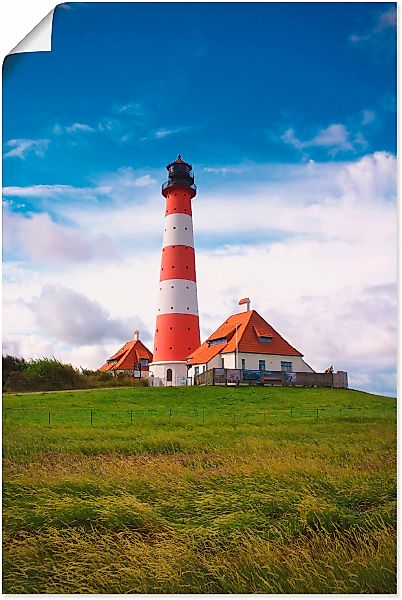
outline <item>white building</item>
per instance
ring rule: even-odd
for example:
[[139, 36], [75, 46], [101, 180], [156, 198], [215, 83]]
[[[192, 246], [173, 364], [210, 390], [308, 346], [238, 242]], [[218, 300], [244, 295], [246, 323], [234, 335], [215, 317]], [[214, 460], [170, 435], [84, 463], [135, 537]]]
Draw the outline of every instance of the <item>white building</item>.
[[189, 369], [188, 376], [192, 377], [206, 370], [217, 368], [268, 371], [303, 372], [315, 372], [303, 359], [303, 355], [293, 347], [254, 310], [247, 311], [230, 316], [202, 345], [193, 352], [187, 361]]

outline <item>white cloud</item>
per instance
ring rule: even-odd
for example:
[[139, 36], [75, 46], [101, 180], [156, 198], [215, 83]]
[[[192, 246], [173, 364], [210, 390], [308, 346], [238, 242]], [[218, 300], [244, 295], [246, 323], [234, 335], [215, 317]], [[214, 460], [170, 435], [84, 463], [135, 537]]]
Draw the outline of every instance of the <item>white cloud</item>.
[[49, 341], [44, 339], [39, 336], [26, 333], [24, 336], [19, 336], [13, 335], [3, 340], [2, 351], [4, 355], [8, 355], [22, 357], [28, 360], [32, 358], [52, 358], [54, 355], [54, 347]]
[[157, 180], [152, 177], [149, 173], [141, 174], [130, 167], [120, 167], [116, 174], [104, 176], [102, 180], [103, 186], [111, 190], [112, 195], [113, 194], [113, 190], [125, 188], [147, 187], [156, 184]]
[[204, 167], [204, 171], [207, 173], [218, 174], [228, 175], [226, 174], [240, 173], [244, 171], [244, 167], [232, 166], [220, 166], [218, 167]]
[[46, 285], [42, 290], [40, 296], [32, 299], [30, 305], [35, 315], [39, 329], [43, 335], [47, 335], [54, 339], [68, 344], [83, 345], [89, 345], [102, 343], [112, 340], [128, 339], [134, 330], [138, 329], [142, 331], [142, 338], [148, 338], [149, 334], [142, 320], [136, 316], [126, 319], [112, 318], [108, 312], [99, 302], [91, 300], [83, 294], [60, 285]]
[[389, 29], [396, 29], [396, 6], [392, 6], [385, 11], [378, 14], [375, 22], [371, 28], [362, 33], [354, 33], [349, 36], [349, 41], [353, 44], [360, 44], [378, 37]]
[[176, 134], [190, 131], [194, 129], [193, 127], [185, 126], [179, 126], [181, 127], [169, 128], [162, 127], [154, 131], [151, 137], [155, 138], [156, 139], [160, 139]]
[[367, 125], [371, 123], [375, 120], [377, 116], [374, 110], [364, 110], [361, 122], [363, 125]]
[[5, 143], [5, 147], [12, 148], [2, 155], [5, 158], [11, 158], [13, 157], [18, 158], [25, 159], [28, 154], [34, 154], [40, 157], [44, 156], [46, 150], [51, 140], [45, 139], [12, 139]]
[[167, 136], [171, 135], [177, 132], [177, 130], [173, 129], [168, 130], [170, 129], [161, 128], [163, 129], [156, 130], [154, 133], [154, 137], [158, 139], [163, 138]]
[[382, 62], [395, 57], [396, 29], [396, 22], [397, 16], [396, 9], [396, 5], [390, 3], [390, 8], [377, 14], [371, 26], [363, 31], [355, 32], [349, 36], [348, 41], [352, 46], [367, 49], [375, 61]]
[[35, 185], [31, 186], [9, 186], [3, 188], [3, 196], [8, 197], [36, 198], [75, 197], [89, 199], [96, 199], [100, 193], [106, 193], [111, 190], [104, 187], [90, 188], [79, 188], [68, 185]]
[[303, 150], [307, 148], [321, 148], [326, 149], [331, 156], [334, 156], [340, 152], [354, 152], [357, 147], [366, 147], [367, 143], [361, 133], [353, 134], [342, 124], [331, 124], [326, 128], [319, 130], [315, 136], [309, 139], [302, 140], [296, 136], [295, 131], [291, 128], [285, 131], [281, 138], [284, 142], [299, 150]]
[[131, 102], [124, 104], [115, 104], [113, 107], [113, 112], [119, 114], [138, 117], [143, 116], [147, 113], [144, 108], [140, 103]]
[[81, 132], [94, 132], [95, 130], [94, 128], [89, 126], [90, 125], [79, 123], [74, 123], [74, 124], [65, 128], [68, 133]]
[[104, 233], [89, 237], [85, 231], [79, 231], [52, 221], [47, 213], [24, 215], [10, 212], [8, 209], [4, 209], [3, 217], [4, 231], [3, 245], [5, 250], [13, 252], [28, 259], [41, 262], [58, 264], [86, 262], [94, 260], [110, 261], [116, 259], [118, 255], [117, 246], [111, 237]]

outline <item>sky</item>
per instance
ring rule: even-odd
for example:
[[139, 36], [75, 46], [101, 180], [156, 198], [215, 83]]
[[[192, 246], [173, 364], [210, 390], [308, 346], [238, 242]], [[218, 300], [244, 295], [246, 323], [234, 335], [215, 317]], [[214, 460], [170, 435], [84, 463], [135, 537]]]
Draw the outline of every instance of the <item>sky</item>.
[[159, 188], [166, 179], [166, 165], [180, 154], [193, 165], [198, 192], [193, 205], [201, 337], [204, 341], [228, 315], [239, 311], [238, 300], [249, 295], [253, 307], [320, 372], [330, 365], [348, 371], [350, 387], [394, 396], [396, 391], [397, 310], [396, 305], [396, 6], [392, 3], [84, 3], [59, 4], [54, 14], [51, 52], [20, 53], [6, 58], [3, 70], [3, 353], [33, 358], [49, 356], [87, 368], [97, 368], [139, 329], [143, 341], [152, 350], [165, 203]]

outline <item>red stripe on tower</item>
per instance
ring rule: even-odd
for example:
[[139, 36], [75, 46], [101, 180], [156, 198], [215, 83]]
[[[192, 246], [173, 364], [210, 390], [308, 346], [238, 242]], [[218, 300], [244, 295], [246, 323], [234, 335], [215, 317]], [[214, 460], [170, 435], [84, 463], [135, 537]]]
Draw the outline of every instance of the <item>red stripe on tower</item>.
[[182, 161], [180, 154], [177, 160], [167, 166], [168, 180], [162, 187], [162, 193], [166, 200], [163, 247], [161, 264], [153, 360], [151, 371], [155, 378], [168, 385], [179, 385], [187, 377], [187, 364], [186, 359], [200, 344], [200, 340], [194, 246], [191, 200], [197, 194], [191, 165]]

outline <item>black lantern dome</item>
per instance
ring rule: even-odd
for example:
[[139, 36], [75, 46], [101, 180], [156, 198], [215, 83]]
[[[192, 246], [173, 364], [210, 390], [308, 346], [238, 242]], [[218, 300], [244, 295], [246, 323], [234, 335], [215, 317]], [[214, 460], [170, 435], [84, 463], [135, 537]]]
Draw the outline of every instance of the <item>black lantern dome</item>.
[[183, 188], [187, 188], [192, 191], [192, 197], [196, 195], [196, 187], [194, 183], [194, 176], [192, 170], [192, 165], [183, 161], [180, 154], [179, 154], [177, 159], [166, 167], [168, 171], [168, 181], [162, 185], [162, 193], [166, 198], [169, 189], [177, 187]]

